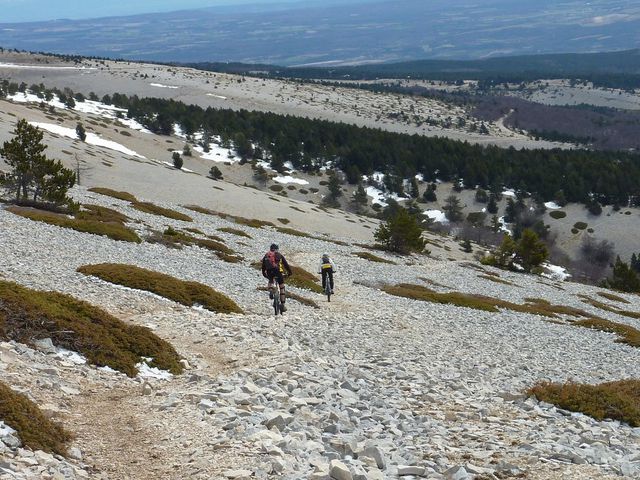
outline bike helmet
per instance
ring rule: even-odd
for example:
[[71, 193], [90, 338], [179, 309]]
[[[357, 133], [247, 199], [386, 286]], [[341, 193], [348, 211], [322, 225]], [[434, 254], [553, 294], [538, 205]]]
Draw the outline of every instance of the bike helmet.
[[280, 248], [279, 247], [277, 244], [273, 243], [272, 245], [271, 243], [270, 250], [272, 251], [276, 251]]

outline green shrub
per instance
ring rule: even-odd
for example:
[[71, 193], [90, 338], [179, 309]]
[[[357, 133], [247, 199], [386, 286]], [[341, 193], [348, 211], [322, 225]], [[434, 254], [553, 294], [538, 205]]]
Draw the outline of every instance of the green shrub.
[[269, 189], [275, 192], [279, 192], [283, 191], [283, 186], [279, 184], [274, 184], [269, 187]]
[[425, 242], [422, 238], [422, 229], [419, 224], [417, 218], [408, 213], [404, 208], [399, 208], [395, 214], [385, 222], [381, 223], [375, 232], [374, 237], [386, 250], [402, 254], [407, 254], [413, 252], [423, 253], [425, 246]]
[[130, 265], [120, 264], [99, 264], [79, 267], [78, 272], [88, 275], [95, 276], [109, 282], [135, 289], [148, 291], [182, 304], [188, 306], [200, 305], [209, 310], [219, 313], [243, 313], [236, 303], [224, 295], [203, 284], [192, 281], [185, 281], [157, 272]]
[[283, 224], [286, 225], [290, 223], [290, 220], [286, 218], [278, 218], [277, 220]]
[[566, 212], [558, 210], [554, 210], [549, 213], [549, 216], [554, 219], [562, 219], [566, 217], [567, 216]]
[[118, 199], [134, 203], [138, 201], [135, 196], [127, 192], [121, 191], [117, 191], [109, 188], [99, 187], [93, 187], [88, 189], [89, 191], [103, 195], [112, 197]]
[[96, 234], [94, 235], [105, 236], [114, 240], [140, 243], [141, 239], [134, 231], [120, 224], [114, 223], [105, 223], [101, 221], [77, 219], [49, 212], [26, 209], [19, 207], [9, 207], [5, 210], [15, 214], [34, 221], [39, 221], [63, 228], [66, 228], [85, 233]]
[[584, 222], [576, 222], [573, 227], [574, 228], [578, 230], [585, 230], [588, 226], [588, 224]]
[[39, 450], [60, 455], [66, 455], [67, 444], [71, 439], [71, 435], [60, 425], [52, 421], [45, 416], [38, 406], [22, 394], [14, 391], [0, 381], [0, 419], [7, 425], [15, 430], [23, 445], [33, 450]]
[[528, 390], [528, 395], [534, 395], [538, 400], [553, 404], [563, 409], [575, 412], [580, 412], [600, 421], [607, 419], [611, 419], [626, 423], [633, 427], [640, 427], [640, 380], [623, 380], [596, 385], [569, 383], [562, 384], [545, 382], [537, 385]]
[[99, 366], [107, 366], [133, 377], [137, 374], [135, 365], [139, 363], [142, 357], [154, 359], [149, 365], [175, 373], [182, 373], [182, 367], [179, 361], [179, 357], [171, 345], [158, 337], [147, 328], [133, 325], [128, 325], [99, 308], [69, 296], [54, 292], [42, 292], [29, 289], [10, 282], [0, 281], [0, 336], [4, 339], [29, 344], [36, 339], [51, 338], [54, 345], [78, 352], [84, 355], [90, 363]]
[[187, 215], [173, 210], [161, 207], [149, 202], [136, 202], [132, 203], [132, 207], [138, 210], [143, 212], [176, 220], [188, 222], [192, 222], [194, 220]]

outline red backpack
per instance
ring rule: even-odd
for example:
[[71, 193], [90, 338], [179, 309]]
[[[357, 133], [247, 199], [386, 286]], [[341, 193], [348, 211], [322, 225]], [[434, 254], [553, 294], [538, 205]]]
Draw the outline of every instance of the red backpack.
[[265, 270], [269, 270], [278, 269], [279, 267], [280, 260], [278, 252], [274, 251], [270, 251], [265, 254], [263, 261], [264, 266]]

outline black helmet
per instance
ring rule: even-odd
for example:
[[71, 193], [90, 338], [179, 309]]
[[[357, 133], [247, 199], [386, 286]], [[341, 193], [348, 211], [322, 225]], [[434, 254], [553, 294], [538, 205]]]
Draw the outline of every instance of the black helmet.
[[270, 250], [272, 251], [276, 251], [280, 248], [279, 247], [277, 244], [273, 243], [272, 245], [271, 243]]

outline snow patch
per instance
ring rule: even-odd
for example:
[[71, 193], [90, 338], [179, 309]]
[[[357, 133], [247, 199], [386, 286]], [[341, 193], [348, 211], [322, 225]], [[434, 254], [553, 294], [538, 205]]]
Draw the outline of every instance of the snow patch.
[[[86, 137], [86, 143], [116, 151], [132, 156], [140, 158], [146, 158], [134, 151], [116, 142], [104, 139], [93, 133], [87, 132]], [[77, 139], [77, 135], [74, 128], [69, 128], [54, 124], [35, 122], [28, 122], [32, 125], [55, 134], [73, 139]]]
[[426, 216], [434, 221], [434, 222], [439, 223], [449, 223], [448, 219], [446, 217], [445, 213], [439, 210], [428, 210], [423, 212]]
[[511, 197], [516, 197], [516, 194], [514, 190], [512, 189], [507, 189], [502, 192], [503, 197], [504, 196]]
[[79, 353], [62, 348], [58, 347], [55, 356], [61, 359], [69, 361], [76, 365], [82, 365], [87, 364], [87, 359]]
[[554, 202], [547, 202], [544, 204], [546, 208], [552, 210], [556, 210], [562, 208], [557, 204]]
[[291, 184], [308, 185], [309, 183], [308, 181], [301, 179], [295, 178], [291, 176], [278, 176], [273, 178], [274, 181], [278, 183], [285, 184]]
[[150, 86], [160, 88], [174, 89], [178, 89], [180, 88], [179, 86], [163, 85], [165, 84], [155, 83], [150, 83]]
[[564, 267], [559, 266], [548, 263], [541, 264], [546, 271], [541, 276], [554, 280], [563, 281], [567, 280], [571, 276]]
[[229, 158], [230, 153], [233, 153], [229, 150], [221, 147], [217, 144], [213, 143], [209, 145], [209, 152], [205, 153], [203, 148], [200, 146], [195, 146], [193, 149], [199, 154], [202, 159], [209, 160], [215, 162], [224, 163], [228, 162], [235, 163], [237, 157]]
[[152, 361], [152, 358], [144, 358], [142, 362], [135, 365], [138, 371], [138, 378], [151, 378], [163, 380], [168, 380], [173, 376], [170, 372], [158, 369], [159, 368], [149, 366], [147, 362]]
[[225, 96], [220, 95], [211, 93], [207, 93], [206, 95], [212, 97], [225, 100], [228, 98]]

